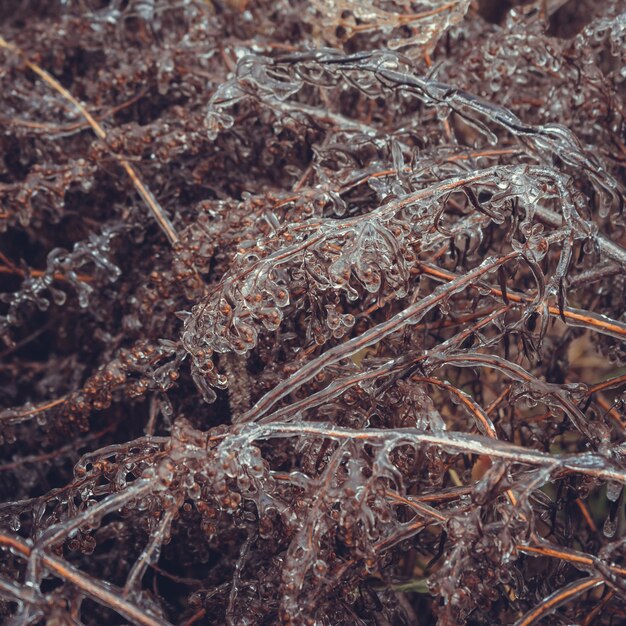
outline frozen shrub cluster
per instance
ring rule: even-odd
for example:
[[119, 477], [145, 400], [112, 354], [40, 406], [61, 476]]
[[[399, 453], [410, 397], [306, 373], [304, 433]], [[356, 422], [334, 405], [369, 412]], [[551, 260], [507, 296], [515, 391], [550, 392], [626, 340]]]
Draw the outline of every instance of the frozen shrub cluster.
[[506, 0], [213, 0], [5, 0], [0, 7], [0, 622], [8, 624], [270, 625], [618, 624], [626, 621], [626, 450], [625, 9], [621, 0]]

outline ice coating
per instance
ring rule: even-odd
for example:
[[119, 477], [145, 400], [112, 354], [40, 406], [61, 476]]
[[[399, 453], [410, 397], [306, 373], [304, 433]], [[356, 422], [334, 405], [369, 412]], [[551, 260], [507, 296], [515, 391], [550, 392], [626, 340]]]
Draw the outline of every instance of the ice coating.
[[623, 622], [626, 338], [626, 241], [624, 237], [624, 11], [619, 0], [497, 2], [490, 0], [180, 0], [7, 0], [0, 4], [0, 530], [0, 619], [3, 623], [195, 625], [476, 624], [592, 623], [607, 626]]

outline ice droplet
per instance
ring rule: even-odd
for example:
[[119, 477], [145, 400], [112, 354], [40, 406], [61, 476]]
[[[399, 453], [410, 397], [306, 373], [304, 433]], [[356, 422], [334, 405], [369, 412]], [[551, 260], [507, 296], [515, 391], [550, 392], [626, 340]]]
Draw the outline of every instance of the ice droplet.
[[610, 538], [614, 537], [617, 529], [617, 524], [614, 518], [608, 516], [605, 521], [603, 527], [603, 533], [605, 537]]
[[616, 502], [621, 494], [623, 487], [620, 483], [609, 481], [606, 488], [606, 497], [612, 502]]

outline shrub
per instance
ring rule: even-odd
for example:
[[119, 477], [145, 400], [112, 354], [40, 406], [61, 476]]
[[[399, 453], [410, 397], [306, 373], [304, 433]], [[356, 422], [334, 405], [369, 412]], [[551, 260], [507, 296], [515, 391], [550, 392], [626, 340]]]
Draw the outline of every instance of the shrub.
[[5, 1], [1, 7], [0, 316], [1, 357], [0, 612], [6, 624], [329, 624], [616, 624], [625, 618], [624, 532], [626, 333], [624, 194], [626, 153], [624, 112], [626, 15], [622, 3], [351, 0], [183, 0]]

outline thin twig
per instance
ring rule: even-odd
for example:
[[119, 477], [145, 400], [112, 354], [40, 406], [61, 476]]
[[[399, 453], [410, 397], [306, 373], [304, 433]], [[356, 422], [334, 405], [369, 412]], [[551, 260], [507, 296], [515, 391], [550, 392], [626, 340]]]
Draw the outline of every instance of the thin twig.
[[[121, 591], [109, 584], [105, 585], [91, 577], [91, 576], [56, 557], [43, 552], [39, 557], [45, 567], [64, 580], [74, 585], [95, 601], [113, 610], [123, 617], [140, 626], [170, 626], [169, 622], [159, 617], [150, 615], [144, 610], [131, 603], [122, 597]], [[33, 549], [25, 541], [20, 538], [0, 533], [0, 545], [5, 546], [24, 557], [29, 558]]]
[[[515, 547], [518, 551], [534, 555], [555, 558], [568, 562], [575, 566], [580, 566], [584, 570], [589, 567], [596, 565], [593, 557], [566, 548], [543, 545], [537, 545], [533, 546], [527, 545], [519, 545]], [[626, 568], [612, 565], [608, 565], [608, 568], [614, 573], [621, 576], [626, 576]]]
[[519, 620], [515, 624], [515, 626], [530, 626], [546, 616], [568, 601], [604, 583], [603, 579], [599, 577], [592, 577], [578, 580], [565, 586], [544, 599], [539, 605], [527, 613]]
[[[609, 318], [605, 316], [599, 316], [587, 311], [564, 307], [562, 312], [567, 321], [576, 326], [583, 326], [610, 336], [616, 336], [621, 339], [626, 338], [626, 324]], [[434, 278], [447, 282], [458, 278], [457, 274], [441, 268], [420, 262], [419, 266], [424, 273]], [[529, 303], [533, 301], [534, 297], [512, 292], [507, 290], [507, 297], [509, 301], [517, 303]], [[485, 285], [493, 296], [503, 298], [503, 290], [489, 285]], [[547, 310], [550, 315], [556, 318], [561, 316], [561, 310], [556, 306], [548, 306]]]

